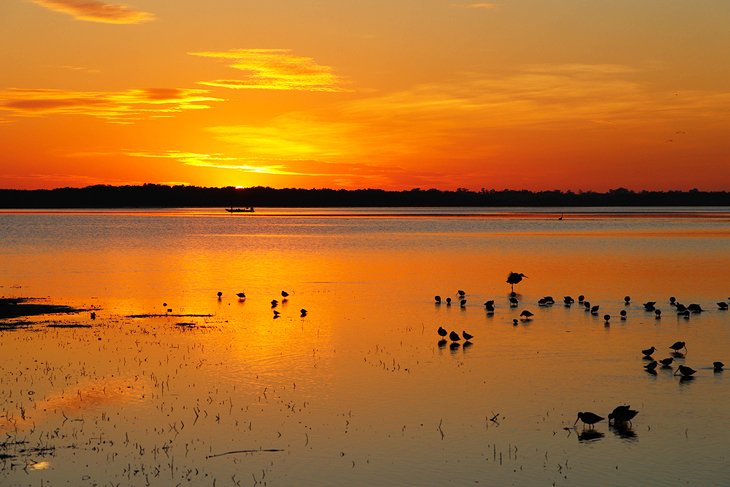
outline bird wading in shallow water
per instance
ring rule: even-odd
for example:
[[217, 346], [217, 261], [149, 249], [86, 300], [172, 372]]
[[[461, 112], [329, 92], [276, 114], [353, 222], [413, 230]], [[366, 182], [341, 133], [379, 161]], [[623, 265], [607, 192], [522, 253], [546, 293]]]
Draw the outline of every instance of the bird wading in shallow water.
[[594, 424], [606, 419], [596, 414], [591, 412], [578, 412], [576, 421], [574, 422], [574, 426], [580, 420], [585, 424], [583, 425], [588, 425], [592, 428]]
[[446, 337], [447, 333], [448, 334], [447, 330], [440, 326], [439, 327], [437, 331], [438, 335], [442, 337]]
[[453, 331], [452, 330], [449, 334], [449, 338], [454, 342], [461, 340], [461, 339], [457, 332]]
[[696, 373], [696, 370], [695, 370], [690, 367], [683, 365], [679, 365], [677, 369], [674, 374], [675, 375], [680, 375], [683, 377], [689, 377]]
[[630, 422], [638, 413], [638, 411], [630, 409], [630, 406], [626, 405], [622, 405], [615, 408], [612, 413], [609, 413], [608, 417], [609, 425], [613, 420], [613, 424]]
[[676, 352], [683, 349], [684, 349], [686, 353], [687, 350], [686, 345], [684, 341], [678, 341], [674, 343], [669, 347], [669, 348]]
[[526, 274], [520, 273], [510, 272], [506, 281], [507, 283], [511, 285], [511, 291], [514, 295], [514, 285], [519, 283], [521, 282], [523, 278], [527, 278]]

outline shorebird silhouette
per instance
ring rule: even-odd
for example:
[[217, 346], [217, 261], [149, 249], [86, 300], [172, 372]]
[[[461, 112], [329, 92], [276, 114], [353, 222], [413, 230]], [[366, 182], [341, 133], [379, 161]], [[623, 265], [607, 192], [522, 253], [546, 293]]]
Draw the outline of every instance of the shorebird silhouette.
[[627, 295], [627, 296], [624, 297], [625, 305], [629, 305], [631, 300], [631, 297]]
[[516, 297], [509, 297], [510, 307], [517, 307], [519, 303]]
[[486, 310], [488, 314], [494, 313], [495, 309], [494, 304], [494, 300], [489, 300], [484, 303], [484, 305]]
[[513, 320], [513, 326], [517, 326], [519, 322], [520, 321], [516, 318], [514, 319]]
[[658, 365], [658, 362], [654, 360], [650, 362], [645, 365], [644, 366], [645, 369], [650, 372], [654, 372]]
[[287, 298], [289, 295], [289, 293], [283, 290], [281, 291], [281, 295], [283, 298]]
[[662, 311], [659, 309], [655, 309], [654, 311], [656, 320], [657, 319], [661, 319], [661, 317]]
[[584, 302], [585, 298], [585, 296], [581, 294], [581, 295], [578, 296], [578, 303], [581, 304]]
[[528, 310], [524, 309], [520, 314], [520, 316], [526, 320], [526, 321], [531, 319], [532, 316], [534, 316], [534, 314]]
[[435, 297], [434, 295], [434, 300], [436, 304], [441, 304], [442, 299], [440, 295], [436, 295]]
[[593, 315], [597, 315], [600, 307], [600, 305], [595, 305], [591, 307], [590, 312]]
[[468, 341], [472, 339], [473, 337], [473, 335], [472, 335], [466, 331], [462, 331], [462, 335], [464, 339]]
[[626, 320], [627, 318], [627, 314], [626, 310], [621, 310], [620, 313], [621, 320]]
[[451, 304], [452, 299], [449, 297], [447, 297], [445, 301], [446, 301], [446, 305], [448, 306], [452, 305]]
[[668, 367], [672, 364], [674, 359], [672, 357], [668, 357], [668, 358], [661, 359], [659, 362], [661, 363], [662, 367]]
[[669, 298], [669, 302], [671, 306], [676, 306], [676, 297], [672, 296]]
[[682, 349], [684, 349], [686, 353], [687, 349], [686, 345], [684, 341], [678, 341], [668, 347], [676, 352], [677, 352]]
[[218, 291], [217, 294], [218, 299], [220, 300], [222, 297], [223, 293], [220, 291]]
[[646, 311], [654, 311], [655, 308], [654, 307], [656, 303], [656, 302], [649, 301], [649, 302], [644, 303], [643, 306]]
[[453, 341], [455, 342], [460, 340], [461, 339], [457, 332], [453, 331], [452, 330], [449, 334], [449, 338]]
[[437, 331], [437, 332], [439, 336], [444, 337], [448, 334], [447, 330], [440, 326], [439, 327]]
[[465, 291], [460, 289], [458, 291], [457, 289], [457, 294], [462, 298], [466, 295]]
[[714, 371], [717, 372], [722, 371], [724, 366], [724, 363], [720, 361], [714, 361], [713, 364]]
[[243, 292], [238, 292], [240, 293], [236, 293], [236, 296], [240, 299], [238, 300], [242, 300], [246, 298], [246, 294]]
[[463, 308], [466, 306], [467, 300], [465, 299], [461, 299], [460, 302], [460, 307]]
[[703, 311], [704, 311], [699, 304], [694, 303], [687, 305], [687, 310], [688, 310], [693, 313], [700, 313]]
[[307, 311], [306, 309], [302, 308], [300, 311], [300, 317], [306, 317], [308, 312]]
[[511, 285], [511, 292], [514, 293], [514, 285], [519, 283], [521, 282], [523, 278], [527, 278], [526, 274], [520, 273], [510, 272], [506, 281], [507, 283]]
[[717, 305], [719, 310], [728, 310], [728, 303], [724, 302], [718, 302]]
[[611, 316], [609, 314], [605, 314], [603, 318], [604, 318], [606, 324], [608, 324], [610, 322]]
[[563, 301], [566, 306], [570, 306], [576, 301], [571, 296], [565, 296], [563, 300]]
[[614, 424], [619, 423], [623, 423], [630, 422], [638, 413], [638, 411], [630, 409], [630, 406], [626, 405], [622, 405], [615, 408], [612, 413], [609, 413], [608, 417], [609, 425], [613, 419]]
[[588, 425], [592, 428], [594, 424], [606, 419], [592, 412], [578, 412], [576, 421], [574, 422], [574, 426], [580, 420], [585, 424], [583, 425]]
[[650, 347], [650, 348], [642, 350], [642, 354], [646, 357], [650, 357], [656, 350], [656, 349], [654, 346]]
[[674, 374], [675, 375], [679, 374], [683, 377], [687, 377], [692, 376], [695, 372], [696, 374], [696, 370], [684, 365], [679, 365], [677, 369]]

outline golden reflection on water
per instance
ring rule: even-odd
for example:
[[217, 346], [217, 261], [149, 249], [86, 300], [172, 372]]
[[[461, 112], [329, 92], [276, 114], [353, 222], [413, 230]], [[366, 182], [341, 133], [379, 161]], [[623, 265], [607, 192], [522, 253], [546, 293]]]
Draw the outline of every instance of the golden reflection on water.
[[[80, 228], [26, 244], [20, 237], [2, 259], [2, 294], [49, 296], [57, 303], [98, 307], [94, 321], [88, 313], [36, 317], [28, 328], [0, 332], [3, 433], [19, 440], [42, 438], [41, 445], [57, 445], [50, 470], [37, 472], [50, 482], [72, 481], [83, 474], [100, 484], [120, 482], [143, 486], [149, 479], [205, 485], [252, 478], [273, 485], [383, 485], [465, 483], [583, 485], [602, 475], [626, 486], [650, 478], [659, 485], [681, 480], [720, 484], [730, 473], [721, 450], [730, 440], [730, 416], [714, 404], [730, 400], [727, 378], [711, 369], [713, 360], [730, 361], [728, 314], [718, 311], [713, 303], [728, 299], [727, 230], [722, 222], [704, 220], [696, 232], [649, 219], [634, 229], [610, 222], [603, 232], [591, 222], [569, 232], [534, 227], [534, 222], [502, 218], [509, 229], [480, 228], [486, 218], [455, 219], [445, 227], [413, 227], [432, 222], [427, 219], [330, 217], [322, 220], [213, 219], [212, 224], [198, 215], [142, 221], [129, 220], [108, 214], [106, 233]], [[669, 355], [669, 344], [686, 339], [690, 351], [678, 362], [697, 369], [696, 380], [680, 382], [670, 369], [647, 375], [639, 350], [655, 345], [658, 359]], [[572, 426], [577, 411], [593, 411], [604, 416], [620, 403], [640, 410], [629, 432], [598, 423], [593, 433]], [[436, 327], [473, 333], [472, 346], [439, 347]], [[672, 294], [684, 303], [700, 302], [708, 311], [684, 321], [667, 303]], [[562, 296], [583, 294], [601, 309], [598, 316], [562, 304]], [[529, 276], [516, 286], [520, 306], [508, 307], [506, 276], [512, 270]], [[642, 303], [651, 300], [664, 312], [660, 320], [643, 310]], [[48, 323], [91, 324], [91, 328], [46, 328]], [[524, 308], [536, 313], [532, 320], [511, 324]], [[454, 298], [451, 306], [433, 304], [434, 294]], [[17, 471], [1, 470], [0, 477], [17, 484]], [[537, 307], [538, 298], [553, 295], [555, 306]], [[495, 299], [496, 312], [487, 316], [482, 303]], [[458, 306], [457, 289], [466, 290], [466, 307]], [[278, 450], [265, 453], [219, 454], [240, 450]], [[7, 452], [23, 459], [19, 446]], [[248, 297], [240, 302], [234, 293], [244, 291]]]

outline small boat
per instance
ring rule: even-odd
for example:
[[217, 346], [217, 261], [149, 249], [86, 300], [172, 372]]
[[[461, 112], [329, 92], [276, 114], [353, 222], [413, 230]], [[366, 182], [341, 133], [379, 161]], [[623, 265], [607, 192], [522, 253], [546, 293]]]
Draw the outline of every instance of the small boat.
[[230, 207], [232, 208], [226, 208], [225, 210], [230, 213], [251, 213], [255, 212], [255, 211], [254, 207], [242, 208], [236, 208]]

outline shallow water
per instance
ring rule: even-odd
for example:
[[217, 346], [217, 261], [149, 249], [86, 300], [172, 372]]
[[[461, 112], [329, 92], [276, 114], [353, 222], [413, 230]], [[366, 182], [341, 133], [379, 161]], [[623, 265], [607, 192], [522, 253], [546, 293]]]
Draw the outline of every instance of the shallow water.
[[[229, 215], [219, 210], [1, 212], [0, 295], [48, 298], [50, 302], [97, 309], [93, 322], [88, 313], [31, 317], [31, 324], [0, 333], [0, 435], [0, 484], [7, 485], [441, 485], [587, 485], [724, 485], [730, 480], [729, 372], [713, 372], [712, 361], [730, 362], [730, 313], [717, 310], [716, 302], [730, 300], [730, 209], [557, 209], [357, 209], [259, 210], [253, 215]], [[694, 380], [680, 381], [673, 368], [646, 374], [640, 350], [656, 345], [656, 359], [668, 357], [670, 343], [687, 341], [686, 357], [675, 360], [697, 369]], [[620, 403], [641, 411], [627, 430], [599, 423], [591, 430], [573, 426], [578, 410], [606, 415]], [[475, 334], [471, 346], [438, 347], [437, 326]], [[506, 276], [512, 270], [530, 276], [518, 285], [520, 307], [508, 308]], [[598, 316], [562, 304], [562, 296], [583, 294], [601, 309]], [[667, 303], [671, 295], [683, 303], [700, 303], [707, 311], [684, 320]], [[284, 289], [291, 294], [274, 320], [270, 302]], [[664, 312], [659, 321], [640, 304], [651, 300]], [[511, 323], [524, 308], [536, 314], [530, 322]], [[453, 297], [453, 306], [434, 305], [434, 294]], [[482, 306], [486, 299], [496, 299], [497, 311], [489, 317]], [[48, 328], [48, 324], [92, 324], [89, 328]], [[537, 307], [538, 298], [553, 295], [555, 306]], [[467, 291], [466, 308], [458, 307], [457, 288]], [[133, 314], [162, 315], [134, 319]], [[245, 302], [234, 296], [245, 290]]]

